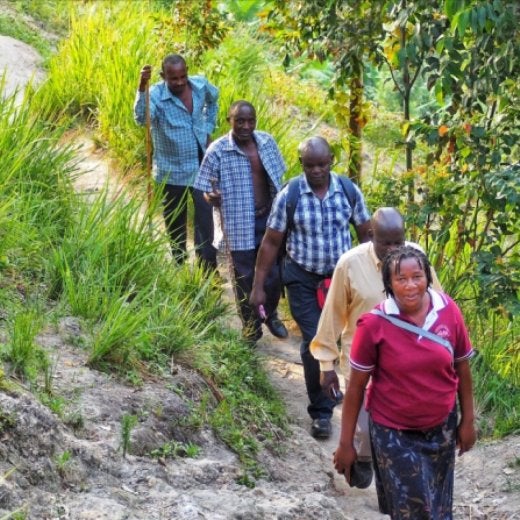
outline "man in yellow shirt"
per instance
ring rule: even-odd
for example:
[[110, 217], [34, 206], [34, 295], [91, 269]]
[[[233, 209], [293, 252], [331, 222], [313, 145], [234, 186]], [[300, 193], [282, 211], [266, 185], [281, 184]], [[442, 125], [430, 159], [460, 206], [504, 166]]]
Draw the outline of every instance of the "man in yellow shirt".
[[[333, 398], [339, 393], [339, 380], [334, 368], [335, 361], [340, 357], [340, 367], [344, 375], [348, 374], [348, 356], [357, 321], [361, 315], [372, 310], [376, 305], [385, 299], [381, 270], [382, 262], [387, 253], [405, 243], [404, 221], [397, 209], [388, 207], [377, 209], [372, 218], [372, 241], [361, 244], [342, 255], [336, 265], [324, 307], [319, 322], [316, 335], [310, 345], [311, 355], [320, 362], [321, 387], [324, 393]], [[363, 407], [360, 412], [356, 432], [356, 439], [358, 458], [363, 475], [356, 486], [361, 488], [368, 487], [372, 478], [370, 441], [368, 430], [368, 417]], [[434, 288], [440, 290], [440, 285], [433, 271]], [[341, 356], [339, 351], [337, 341], [341, 334]], [[418, 248], [418, 244], [406, 243]]]

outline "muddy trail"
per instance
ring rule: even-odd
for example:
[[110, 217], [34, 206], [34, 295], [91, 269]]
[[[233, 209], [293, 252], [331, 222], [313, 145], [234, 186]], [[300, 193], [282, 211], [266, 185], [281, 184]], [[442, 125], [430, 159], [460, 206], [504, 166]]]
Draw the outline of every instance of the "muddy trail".
[[[123, 384], [109, 375], [86, 367], [86, 354], [76, 347], [84, 332], [75, 317], [63, 318], [58, 325], [43, 332], [37, 339], [56, 363], [54, 386], [67, 403], [63, 420], [46, 408], [23, 386], [7, 387], [0, 391], [0, 517], [36, 519], [144, 519], [205, 519], [209, 520], [244, 519], [348, 519], [366, 520], [389, 518], [378, 513], [374, 485], [365, 490], [350, 489], [332, 467], [332, 453], [337, 445], [341, 409], [337, 407], [333, 420], [333, 436], [325, 441], [317, 441], [309, 435], [310, 420], [306, 411], [307, 402], [299, 353], [299, 334], [293, 323], [285, 316], [291, 336], [286, 340], [275, 339], [267, 331], [257, 347], [272, 381], [285, 401], [291, 421], [291, 435], [282, 441], [282, 455], [260, 454], [267, 475], [252, 490], [235, 482], [240, 470], [239, 460], [206, 427], [195, 433], [187, 430], [181, 434], [203, 448], [196, 459], [153, 459], [146, 454], [172, 437], [171, 417], [185, 413], [187, 403], [170, 388], [182, 387], [187, 397], [196, 400], [206, 388], [205, 382], [196, 374], [180, 366], [173, 366], [170, 374], [161, 379], [148, 379], [139, 389]], [[495, 442], [479, 442], [473, 450], [456, 461], [455, 519], [520, 520], [520, 436], [512, 436]], [[75, 181], [76, 190], [94, 196], [108, 185], [114, 194], [118, 191], [117, 176], [104, 156], [86, 135], [70, 136], [79, 147], [81, 173]], [[15, 40], [0, 36], [0, 70], [6, 68], [9, 88], [22, 84], [39, 69], [39, 57], [31, 48]], [[122, 458], [120, 447], [120, 418], [125, 414], [139, 414], [143, 419], [132, 433], [132, 450]], [[225, 278], [227, 269], [220, 270]]]

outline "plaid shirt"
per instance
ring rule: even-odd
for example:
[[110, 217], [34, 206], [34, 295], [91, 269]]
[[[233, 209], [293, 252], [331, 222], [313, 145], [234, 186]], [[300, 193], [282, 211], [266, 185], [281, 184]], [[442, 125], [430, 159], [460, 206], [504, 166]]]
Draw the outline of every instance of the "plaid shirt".
[[[351, 248], [352, 244], [349, 225], [351, 214], [356, 225], [360, 225], [370, 220], [370, 215], [364, 201], [361, 191], [355, 186], [357, 196], [353, 211], [336, 174], [331, 172], [329, 189], [323, 201], [315, 195], [307, 182], [305, 175], [301, 175], [299, 184], [300, 194], [294, 213], [294, 225], [288, 234], [286, 243], [287, 253], [290, 258], [304, 269], [310, 272], [322, 275], [328, 275], [332, 273], [340, 256]], [[285, 233], [287, 226], [287, 214], [286, 205], [288, 189], [286, 185], [275, 198], [267, 224], [268, 228]]]
[[[218, 89], [201, 76], [192, 76], [188, 80], [192, 89], [193, 107], [192, 115], [188, 112], [182, 101], [171, 93], [165, 82], [157, 83], [150, 88], [150, 113], [152, 129], [152, 137], [154, 149], [153, 156], [154, 177], [157, 182], [183, 186], [191, 186], [199, 168], [199, 148], [202, 153], [206, 150], [207, 137], [214, 131], [218, 108]], [[145, 125], [145, 93], [137, 91], [134, 107], [134, 120], [141, 125]]]
[[[212, 191], [211, 179], [217, 179], [216, 187], [222, 192], [222, 203], [221, 208], [227, 240], [231, 251], [255, 250], [255, 205], [250, 161], [243, 151], [237, 146], [230, 132], [212, 143], [206, 153], [194, 184], [194, 188], [207, 192]], [[260, 131], [254, 131], [253, 135], [256, 142], [259, 156], [266, 173], [272, 199], [281, 188], [281, 178], [286, 170], [286, 166], [276, 143], [270, 134]]]

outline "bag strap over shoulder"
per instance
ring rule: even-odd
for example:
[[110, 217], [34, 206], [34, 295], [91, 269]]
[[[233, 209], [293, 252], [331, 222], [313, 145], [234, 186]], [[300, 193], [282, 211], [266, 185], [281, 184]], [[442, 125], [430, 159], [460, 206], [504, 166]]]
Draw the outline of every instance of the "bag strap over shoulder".
[[378, 309], [373, 309], [371, 313], [381, 317], [398, 327], [429, 339], [441, 345], [448, 350], [453, 358], [454, 352], [452, 345], [448, 340], [437, 335], [427, 330], [393, 316], [389, 315]]
[[[299, 182], [302, 176], [300, 175], [293, 178], [288, 181], [288, 192], [286, 202], [287, 226], [287, 231], [290, 231], [294, 226], [294, 216], [300, 193], [299, 192]], [[348, 177], [341, 175], [337, 175], [344, 193], [348, 201], [351, 208], [354, 209], [357, 201], [357, 193], [353, 182]], [[350, 221], [353, 225], [353, 211], [350, 217]]]
[[299, 198], [299, 182], [302, 175], [296, 176], [298, 177], [293, 178], [288, 181], [288, 192], [286, 202], [287, 226], [287, 232], [294, 227], [294, 216], [296, 208], [297, 203]]

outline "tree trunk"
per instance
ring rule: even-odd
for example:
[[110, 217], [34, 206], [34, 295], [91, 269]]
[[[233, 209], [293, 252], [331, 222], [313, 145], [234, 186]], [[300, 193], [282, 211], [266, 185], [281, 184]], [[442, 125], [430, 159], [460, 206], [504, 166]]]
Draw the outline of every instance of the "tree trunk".
[[[408, 58], [405, 56], [402, 66], [402, 84], [403, 104], [404, 120], [407, 124], [410, 120], [410, 95], [412, 86], [411, 82]], [[406, 168], [407, 172], [411, 170], [413, 166], [412, 159], [412, 148], [408, 140], [408, 129], [405, 135], [405, 146]], [[400, 28], [400, 48], [405, 50], [407, 42], [406, 20]], [[414, 198], [414, 184], [413, 179], [410, 179], [408, 198], [409, 202], [413, 202]], [[403, 0], [402, 9], [406, 8], [406, 0]]]
[[362, 140], [363, 116], [362, 112], [363, 102], [363, 90], [362, 69], [358, 74], [353, 77], [350, 81], [349, 126], [350, 134], [350, 154], [348, 166], [348, 175], [356, 184], [361, 185], [362, 161]]

